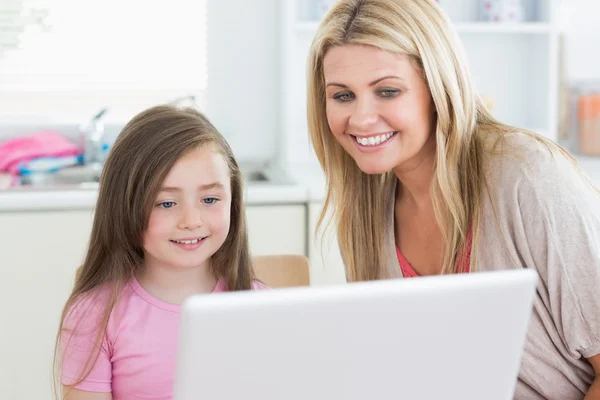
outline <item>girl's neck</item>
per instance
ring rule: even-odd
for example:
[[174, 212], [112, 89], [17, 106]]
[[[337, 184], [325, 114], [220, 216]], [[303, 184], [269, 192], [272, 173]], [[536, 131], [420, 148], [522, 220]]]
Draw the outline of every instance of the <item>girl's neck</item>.
[[182, 304], [186, 298], [192, 295], [212, 292], [217, 284], [217, 279], [211, 271], [208, 262], [197, 268], [181, 269], [175, 269], [170, 267], [160, 266], [149, 264], [145, 265], [141, 272], [136, 274], [136, 278], [141, 286], [151, 295], [164, 302], [172, 304]]

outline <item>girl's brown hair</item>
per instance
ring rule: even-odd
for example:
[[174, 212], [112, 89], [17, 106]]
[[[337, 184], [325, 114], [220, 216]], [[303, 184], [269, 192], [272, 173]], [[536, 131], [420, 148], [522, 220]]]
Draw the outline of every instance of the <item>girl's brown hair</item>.
[[[241, 172], [228, 143], [204, 115], [193, 109], [168, 106], [156, 106], [138, 114], [125, 126], [112, 147], [103, 169], [89, 245], [83, 265], [78, 269], [73, 290], [63, 310], [55, 347], [54, 378], [55, 391], [59, 387], [61, 342], [61, 335], [66, 332], [65, 320], [74, 307], [79, 307], [84, 296], [97, 295], [99, 287], [106, 289], [107, 297], [102, 296], [104, 310], [98, 325], [95, 354], [90, 354], [75, 385], [85, 379], [97, 359], [110, 314], [125, 285], [144, 264], [142, 238], [148, 224], [151, 209], [163, 181], [175, 163], [188, 152], [209, 144], [224, 157], [229, 167], [232, 193], [230, 221], [230, 229], [224, 244], [211, 258], [210, 266], [217, 279], [221, 279], [228, 290], [250, 290], [254, 275], [248, 241], [243, 196], [243, 180]], [[86, 315], [80, 309], [77, 315]]]

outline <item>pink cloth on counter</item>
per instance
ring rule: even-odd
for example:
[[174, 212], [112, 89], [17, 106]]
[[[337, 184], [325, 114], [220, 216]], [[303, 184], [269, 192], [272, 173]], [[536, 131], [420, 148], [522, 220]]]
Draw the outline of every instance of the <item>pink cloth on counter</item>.
[[81, 150], [73, 143], [57, 132], [48, 130], [31, 135], [18, 137], [10, 139], [0, 144], [0, 171], [8, 172], [14, 175], [18, 174], [18, 168], [21, 163], [37, 158], [42, 157], [57, 156], [55, 157], [76, 155], [81, 154]]

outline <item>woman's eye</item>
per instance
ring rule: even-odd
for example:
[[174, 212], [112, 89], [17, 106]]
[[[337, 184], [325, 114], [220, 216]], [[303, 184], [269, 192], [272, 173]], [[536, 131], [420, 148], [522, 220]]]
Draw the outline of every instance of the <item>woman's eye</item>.
[[202, 200], [205, 204], [210, 204], [208, 205], [216, 203], [219, 200], [216, 198], [206, 198]]
[[380, 93], [381, 97], [393, 97], [399, 93], [399, 90], [393, 89], [383, 89], [385, 90], [381, 90]]
[[164, 208], [166, 209], [171, 208], [175, 205], [175, 202], [170, 201], [166, 201], [158, 204], [159, 207]]
[[350, 93], [341, 93], [333, 96], [333, 97], [336, 101], [343, 102], [347, 102], [352, 100], [353, 99], [353, 95]]

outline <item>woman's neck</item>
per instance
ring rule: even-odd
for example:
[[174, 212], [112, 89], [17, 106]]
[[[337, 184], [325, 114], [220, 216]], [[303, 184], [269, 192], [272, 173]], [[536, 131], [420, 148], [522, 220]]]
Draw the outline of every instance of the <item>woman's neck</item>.
[[179, 269], [151, 264], [145, 265], [141, 272], [135, 276], [141, 286], [150, 294], [160, 300], [172, 304], [182, 304], [185, 299], [192, 295], [204, 293], [211, 293], [214, 289], [217, 283], [217, 279], [211, 271], [208, 261], [199, 267], [193, 268]]
[[398, 196], [397, 201], [410, 204], [418, 209], [423, 209], [432, 208], [431, 187], [434, 172], [435, 158], [436, 154], [435, 149], [435, 138], [432, 134], [421, 151], [414, 157], [410, 160], [396, 167], [394, 170], [396, 176], [401, 183], [401, 187]]

